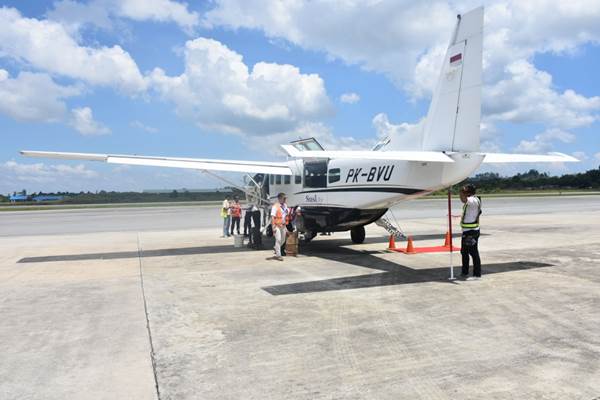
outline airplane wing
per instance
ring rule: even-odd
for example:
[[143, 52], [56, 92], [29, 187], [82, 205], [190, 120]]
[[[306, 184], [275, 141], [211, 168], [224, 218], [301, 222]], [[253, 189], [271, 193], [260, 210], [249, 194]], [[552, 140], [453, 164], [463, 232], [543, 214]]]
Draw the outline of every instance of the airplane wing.
[[455, 161], [444, 153], [435, 151], [337, 151], [315, 150], [306, 150], [302, 151], [291, 145], [281, 145], [288, 155], [292, 157], [303, 158], [333, 158], [383, 160], [394, 160], [411, 161], [432, 162], [451, 163]]
[[23, 156], [43, 158], [65, 159], [71, 160], [101, 161], [113, 164], [120, 164], [150, 166], [168, 167], [201, 170], [212, 170], [251, 173], [259, 173], [283, 175], [294, 175], [286, 163], [245, 161], [231, 160], [205, 159], [182, 158], [130, 155], [121, 155], [78, 153], [38, 151], [29, 151], [25, 150], [20, 152]]
[[579, 160], [573, 157], [563, 153], [553, 152], [546, 155], [522, 154], [491, 153], [484, 153], [485, 157], [482, 163], [526, 163], [533, 162], [531, 163], [544, 162], [579, 162]]

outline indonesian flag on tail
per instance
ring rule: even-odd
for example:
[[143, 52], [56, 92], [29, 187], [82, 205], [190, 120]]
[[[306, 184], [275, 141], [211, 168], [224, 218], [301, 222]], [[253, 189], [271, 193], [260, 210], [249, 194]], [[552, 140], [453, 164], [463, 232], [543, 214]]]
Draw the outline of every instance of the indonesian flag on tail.
[[453, 66], [457, 66], [461, 64], [462, 62], [462, 53], [459, 53], [450, 57], [450, 65]]

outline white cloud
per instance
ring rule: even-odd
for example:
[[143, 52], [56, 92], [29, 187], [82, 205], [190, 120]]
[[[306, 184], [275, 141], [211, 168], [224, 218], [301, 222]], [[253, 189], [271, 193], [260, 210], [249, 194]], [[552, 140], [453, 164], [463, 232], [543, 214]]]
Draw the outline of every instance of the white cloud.
[[358, 103], [356, 102], [360, 101], [360, 97], [357, 93], [351, 92], [347, 93], [345, 93], [340, 96], [340, 100], [342, 103], [353, 104]]
[[111, 86], [128, 93], [135, 93], [145, 90], [146, 82], [132, 57], [119, 46], [107, 47], [89, 47], [81, 46], [76, 42], [63, 25], [54, 21], [23, 17], [17, 9], [2, 7], [0, 11], [0, 55], [20, 61], [32, 66], [46, 71], [75, 79], [80, 79], [91, 84]]
[[187, 42], [184, 50], [185, 62], [185, 72], [178, 76], [167, 76], [163, 70], [156, 68], [151, 75], [151, 81], [154, 89], [165, 99], [174, 103], [178, 114], [192, 120], [205, 129], [235, 134], [246, 134], [252, 136], [261, 136], [290, 133], [308, 123], [317, 121], [330, 114], [332, 109], [329, 98], [326, 93], [323, 80], [317, 74], [302, 74], [296, 66], [259, 62], [250, 69], [244, 63], [241, 55], [231, 50], [221, 43], [211, 39], [199, 38]]
[[125, 0], [123, 1], [118, 1], [118, 15], [140, 21], [147, 20], [152, 20], [162, 22], [173, 22], [179, 25], [180, 27], [188, 32], [192, 32], [194, 28], [199, 22], [199, 17], [197, 13], [188, 11], [187, 4], [169, 0]]
[[[480, 4], [469, 0], [455, 2], [436, 0], [428, 2], [406, 2], [394, 0], [352, 1], [238, 0], [217, 0], [213, 9], [206, 13], [203, 21], [206, 26], [222, 26], [234, 29], [244, 28], [262, 30], [268, 37], [286, 40], [303, 48], [325, 52], [329, 57], [358, 65], [367, 70], [383, 73], [415, 99], [429, 96], [437, 81], [443, 56], [455, 22], [454, 15], [470, 10]], [[571, 90], [558, 91], [552, 83], [552, 77], [546, 72], [537, 70], [532, 62], [534, 56], [541, 53], [572, 54], [582, 45], [587, 43], [600, 44], [600, 7], [596, 1], [580, 0], [561, 2], [550, 0], [521, 1], [517, 0], [490, 0], [485, 2], [486, 10], [484, 35], [484, 121], [490, 128], [496, 120], [520, 123], [538, 122], [550, 127], [570, 128], [588, 125], [597, 119], [600, 99], [596, 97], [586, 97]]]
[[575, 135], [569, 132], [553, 128], [555, 129], [550, 129], [540, 134], [536, 135], [533, 140], [522, 140], [514, 150], [519, 153], [541, 153], [550, 151], [553, 147], [553, 142], [572, 143], [575, 139]]
[[59, 164], [55, 165], [49, 165], [42, 163], [27, 164], [15, 162], [11, 160], [0, 164], [0, 169], [5, 178], [13, 182], [33, 183], [56, 182], [69, 178], [95, 178], [99, 175], [95, 171], [89, 170], [84, 164], [74, 165]]
[[380, 140], [389, 137], [391, 142], [384, 148], [387, 150], [421, 150], [421, 148], [423, 137], [424, 119], [415, 124], [406, 123], [396, 124], [389, 123], [388, 116], [384, 113], [380, 113], [373, 118], [372, 123]]
[[553, 87], [551, 74], [537, 70], [531, 63], [524, 61], [516, 61], [506, 67], [507, 77], [493, 85], [483, 89], [483, 111], [488, 121], [529, 122], [543, 123], [549, 126], [567, 128], [572, 128], [590, 125], [599, 117], [596, 113], [600, 111], [600, 97], [585, 97], [576, 93], [572, 90], [566, 90], [562, 93], [557, 92]]
[[42, 73], [20, 72], [16, 78], [10, 78], [6, 70], [0, 69], [0, 112], [20, 121], [49, 122], [57, 122], [63, 120], [67, 109], [63, 99], [80, 94], [80, 89], [74, 86], [62, 86], [55, 83], [49, 75]]
[[81, 108], [75, 108], [71, 110], [71, 118], [68, 124], [83, 135], [101, 135], [110, 133], [110, 129], [98, 122], [94, 120], [92, 110], [88, 107], [83, 107]]
[[147, 125], [138, 120], [135, 120], [130, 122], [130, 126], [134, 128], [142, 130], [151, 133], [157, 133], [159, 129]]
[[594, 157], [595, 159], [600, 161], [600, 152], [596, 153], [595, 152]]
[[107, 5], [107, 1], [92, 1], [84, 3], [73, 0], [62, 0], [54, 2], [52, 10], [48, 11], [47, 15], [48, 19], [58, 22], [64, 26], [70, 32], [75, 34], [84, 26], [89, 25], [108, 30], [113, 29], [113, 22], [110, 15], [110, 9]]
[[113, 18], [127, 18], [138, 21], [172, 22], [178, 24], [185, 32], [192, 33], [199, 22], [199, 15], [195, 12], [189, 12], [187, 4], [169, 0], [93, 0], [86, 3], [82, 3], [72, 0], [62, 0], [54, 3], [54, 8], [48, 12], [48, 18], [68, 26], [71, 30], [76, 31], [85, 25], [90, 25], [105, 29], [113, 29]]

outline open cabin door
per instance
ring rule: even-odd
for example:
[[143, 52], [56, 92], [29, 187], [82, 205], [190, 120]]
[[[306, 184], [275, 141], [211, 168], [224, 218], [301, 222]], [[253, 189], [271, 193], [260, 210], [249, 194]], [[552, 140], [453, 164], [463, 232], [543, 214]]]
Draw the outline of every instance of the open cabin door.
[[328, 200], [327, 192], [325, 191], [327, 187], [327, 179], [328, 159], [323, 159], [321, 160], [304, 160], [303, 177], [303, 193], [302, 204], [307, 205], [323, 205], [327, 204]]

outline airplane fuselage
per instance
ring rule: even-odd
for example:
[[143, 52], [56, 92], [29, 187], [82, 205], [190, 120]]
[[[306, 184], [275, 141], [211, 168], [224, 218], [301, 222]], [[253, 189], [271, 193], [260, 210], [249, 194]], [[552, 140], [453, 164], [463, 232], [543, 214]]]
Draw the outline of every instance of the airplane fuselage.
[[450, 153], [453, 163], [435, 163], [404, 161], [332, 159], [324, 160], [295, 159], [287, 162], [294, 174], [293, 176], [269, 175], [269, 199], [274, 202], [279, 192], [286, 193], [288, 205], [294, 207], [299, 206], [303, 215], [304, 229], [316, 232], [327, 231], [343, 231], [368, 224], [378, 219], [393, 205], [401, 201], [418, 197], [462, 181], [478, 168], [484, 157], [477, 153]]

